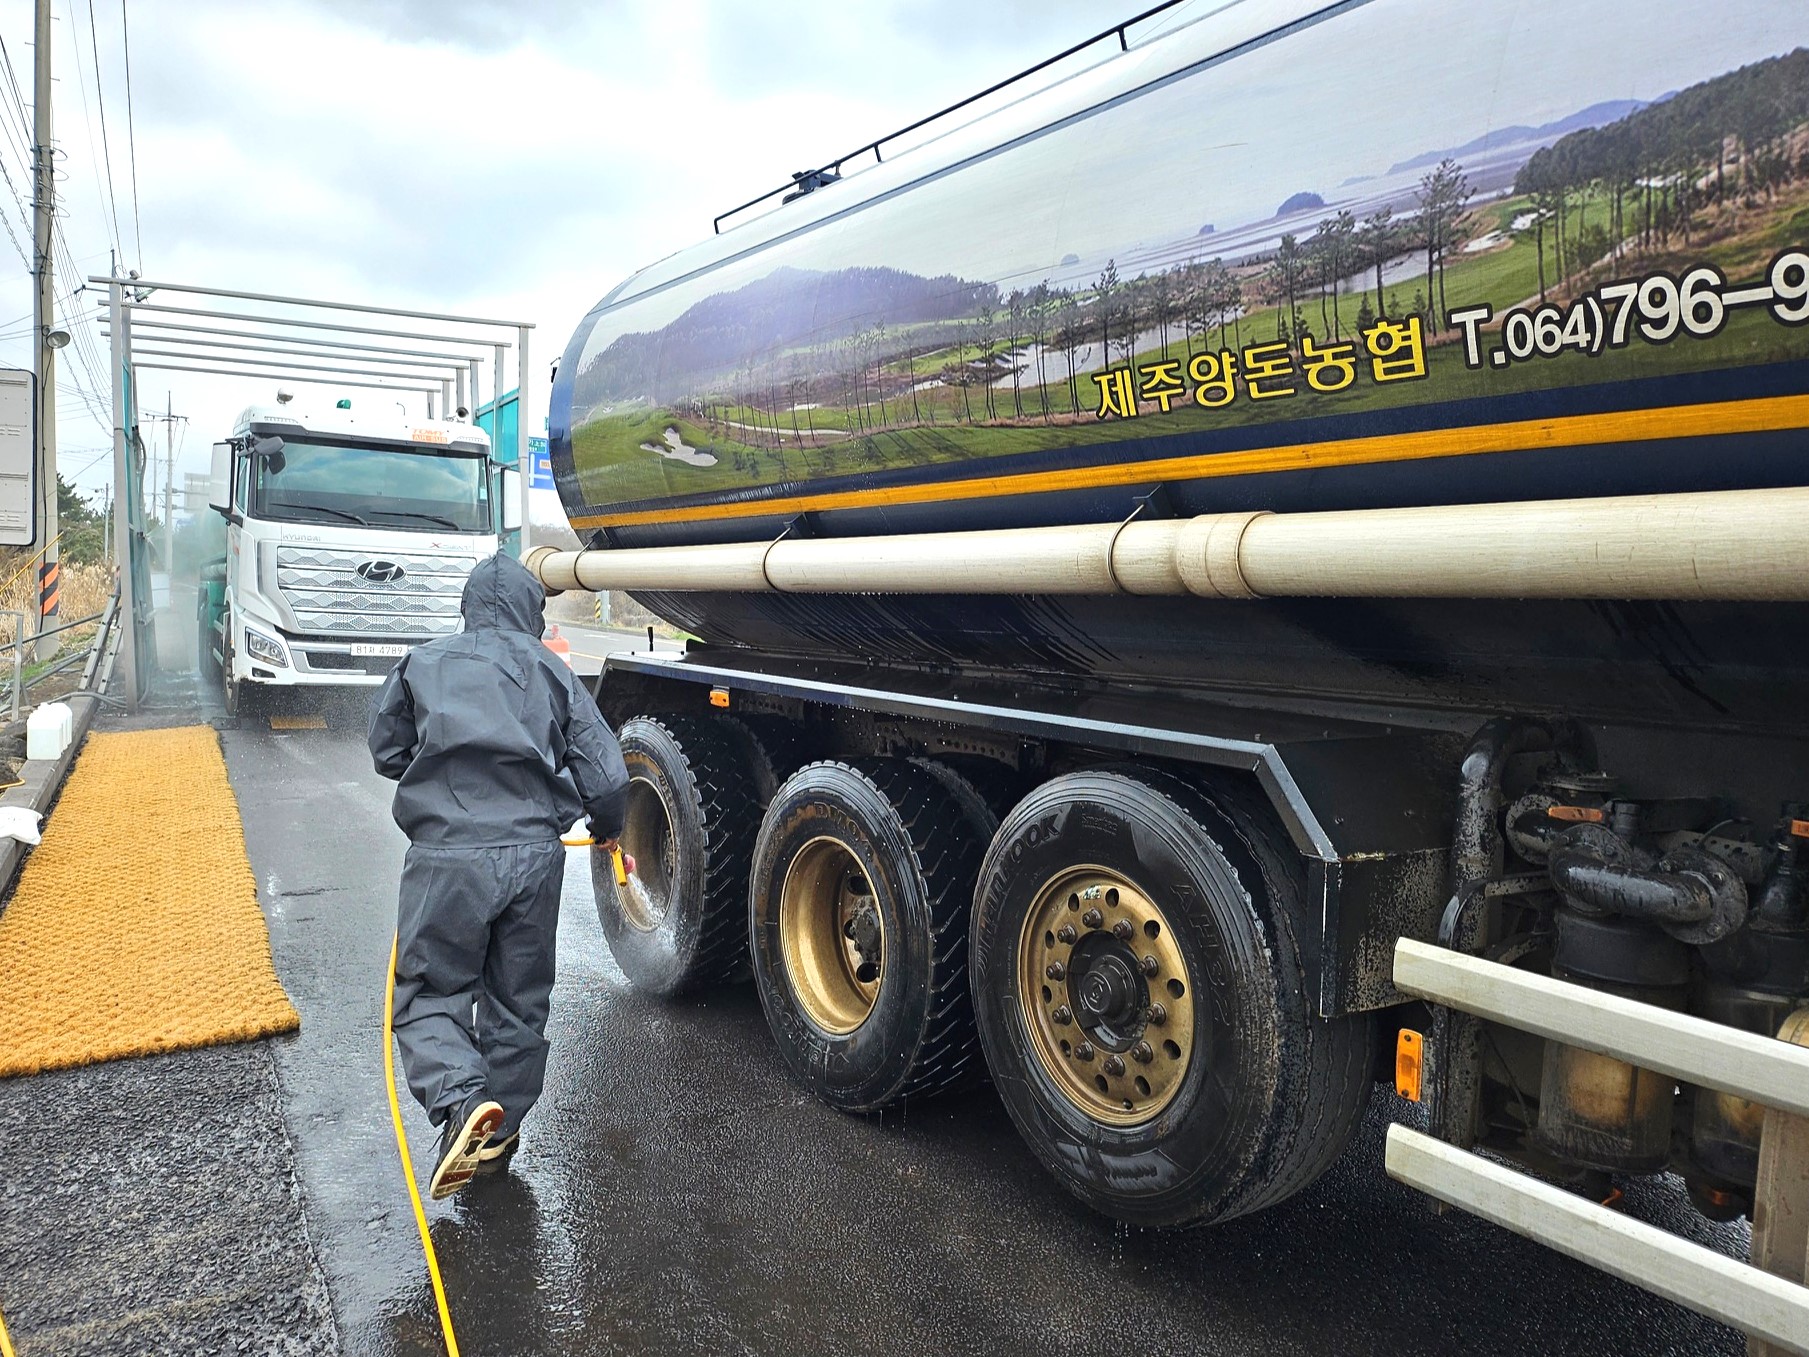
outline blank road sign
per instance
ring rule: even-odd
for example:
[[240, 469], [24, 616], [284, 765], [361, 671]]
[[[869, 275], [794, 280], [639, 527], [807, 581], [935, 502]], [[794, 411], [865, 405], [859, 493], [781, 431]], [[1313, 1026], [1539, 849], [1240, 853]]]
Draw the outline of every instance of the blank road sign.
[[0, 545], [14, 546], [34, 544], [35, 443], [34, 430], [33, 374], [23, 370], [0, 368]]

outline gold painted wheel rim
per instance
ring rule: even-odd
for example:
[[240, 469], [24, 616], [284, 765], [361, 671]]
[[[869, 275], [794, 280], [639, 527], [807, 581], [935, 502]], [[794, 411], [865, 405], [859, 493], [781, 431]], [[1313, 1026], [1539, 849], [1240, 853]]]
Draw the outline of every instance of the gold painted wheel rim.
[[864, 869], [844, 845], [835, 839], [821, 836], [806, 843], [790, 860], [779, 896], [778, 923], [784, 963], [793, 992], [810, 1020], [825, 1032], [844, 1036], [857, 1030], [871, 1014], [884, 977], [884, 928]]
[[635, 859], [636, 870], [626, 887], [616, 886], [623, 917], [632, 929], [652, 933], [663, 923], [671, 911], [677, 848], [671, 812], [661, 789], [647, 776], [633, 775], [628, 784], [621, 841], [623, 851]]
[[1020, 1003], [1037, 1058], [1061, 1094], [1090, 1119], [1111, 1126], [1134, 1126], [1151, 1120], [1172, 1102], [1187, 1074], [1193, 1055], [1195, 986], [1165, 912], [1131, 881], [1107, 868], [1082, 865], [1045, 883], [1027, 914], [1019, 941], [1017, 976]]

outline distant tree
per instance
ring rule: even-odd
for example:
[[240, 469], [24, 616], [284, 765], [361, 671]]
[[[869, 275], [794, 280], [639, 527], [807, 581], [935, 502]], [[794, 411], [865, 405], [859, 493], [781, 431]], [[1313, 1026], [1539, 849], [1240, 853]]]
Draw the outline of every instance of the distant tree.
[[57, 481], [58, 493], [59, 556], [61, 560], [74, 564], [94, 564], [104, 561], [108, 552], [105, 511], [95, 506], [59, 473]]
[[1122, 302], [1119, 314], [1119, 328], [1124, 338], [1118, 347], [1121, 359], [1134, 366], [1137, 358], [1137, 339], [1145, 317], [1144, 301], [1148, 288], [1147, 274], [1140, 274], [1137, 279], [1123, 288], [1121, 296]]
[[[970, 322], [959, 327], [956, 360], [951, 366], [954, 382], [960, 386], [965, 420], [969, 424], [974, 423], [969, 392], [972, 380], [972, 369], [967, 357], [967, 350], [971, 339], [977, 332], [976, 323]], [[945, 381], [950, 380], [951, 368], [944, 368]]]
[[988, 420], [997, 419], [994, 395], [994, 360], [997, 342], [997, 313], [990, 302], [982, 305], [978, 315], [976, 333], [978, 354], [983, 385], [983, 406]]
[[1114, 258], [1108, 263], [1094, 284], [1095, 299], [1094, 304], [1100, 327], [1102, 351], [1109, 365], [1112, 323], [1114, 318], [1117, 294], [1121, 285]]
[[1176, 305], [1179, 291], [1174, 271], [1164, 271], [1156, 275], [1149, 284], [1151, 319], [1157, 328], [1161, 350], [1167, 351], [1169, 343], [1169, 329], [1176, 316]]
[[1458, 162], [1447, 156], [1421, 178], [1417, 198], [1420, 208], [1418, 222], [1419, 236], [1426, 253], [1426, 298], [1429, 305], [1434, 292], [1435, 271], [1439, 310], [1432, 318], [1432, 328], [1443, 328], [1438, 317], [1448, 315], [1444, 289], [1445, 256], [1451, 244], [1455, 226], [1471, 195], [1468, 179]]
[[1038, 392], [1044, 422], [1049, 422], [1050, 410], [1046, 371], [1046, 357], [1049, 339], [1052, 304], [1052, 288], [1046, 278], [1031, 289], [1028, 300], [1028, 321], [1029, 337], [1036, 352]]
[[1277, 338], [1296, 343], [1303, 329], [1303, 319], [1297, 304], [1307, 272], [1308, 260], [1297, 239], [1291, 232], [1283, 235], [1276, 254], [1264, 276], [1269, 299], [1277, 305]]
[[1225, 344], [1227, 320], [1231, 325], [1233, 343], [1241, 347], [1241, 319], [1244, 301], [1242, 280], [1221, 261], [1216, 258], [1213, 262], [1214, 275], [1211, 283], [1215, 307], [1219, 325], [1221, 346]]
[[1019, 350], [1027, 324], [1028, 298], [1023, 290], [1013, 289], [1006, 299], [1007, 332], [1006, 347], [1007, 360], [1011, 368], [1014, 418], [1021, 420], [1023, 416], [1020, 379], [1022, 366], [1019, 360]]
[[1335, 340], [1341, 336], [1341, 321], [1338, 304], [1338, 285], [1356, 267], [1355, 248], [1357, 225], [1354, 215], [1347, 209], [1322, 222], [1315, 236], [1322, 288], [1322, 320], [1324, 298], [1330, 296], [1330, 314], [1325, 332]]
[[887, 334], [883, 318], [878, 318], [870, 331], [870, 347], [873, 377], [873, 385], [879, 408], [879, 425], [885, 428], [889, 423], [885, 404], [884, 365], [886, 358]]
[[1079, 413], [1078, 383], [1076, 369], [1076, 351], [1083, 338], [1080, 306], [1073, 288], [1063, 287], [1055, 292], [1057, 333], [1064, 352], [1067, 388], [1069, 393], [1070, 413]]
[[1397, 227], [1393, 220], [1392, 207], [1384, 206], [1363, 220], [1359, 235], [1360, 248], [1364, 262], [1374, 270], [1377, 315], [1387, 315], [1383, 296], [1383, 273], [1385, 265], [1398, 251]]
[[793, 354], [788, 361], [789, 374], [786, 386], [786, 397], [793, 434], [802, 449], [806, 445], [799, 418], [800, 413], [799, 406], [805, 402], [805, 393], [808, 388], [808, 378], [803, 368], [801, 355]]

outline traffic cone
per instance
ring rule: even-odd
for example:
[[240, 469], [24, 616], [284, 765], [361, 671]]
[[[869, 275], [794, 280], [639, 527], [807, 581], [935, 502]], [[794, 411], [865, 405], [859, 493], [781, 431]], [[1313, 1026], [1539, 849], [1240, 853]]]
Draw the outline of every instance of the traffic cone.
[[570, 667], [572, 663], [570, 643], [560, 633], [559, 627], [555, 624], [550, 626], [550, 633], [543, 641], [547, 648], [557, 655]]

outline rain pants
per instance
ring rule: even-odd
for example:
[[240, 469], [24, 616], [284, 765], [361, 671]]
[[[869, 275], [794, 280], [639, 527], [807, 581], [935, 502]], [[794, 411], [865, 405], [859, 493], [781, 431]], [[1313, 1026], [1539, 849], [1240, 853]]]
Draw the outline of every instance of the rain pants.
[[584, 814], [598, 839], [620, 834], [627, 777], [619, 747], [590, 696], [569, 668], [542, 644], [544, 590], [518, 561], [498, 553], [477, 565], [463, 589], [464, 632], [419, 646], [398, 662], [381, 691], [368, 738], [376, 771], [397, 782], [393, 816], [410, 841], [400, 882], [394, 1028], [410, 1089], [438, 1125], [479, 1093], [499, 1101], [506, 1113], [500, 1137], [515, 1132], [542, 1090], [557, 922], [565, 856], [558, 837]]

